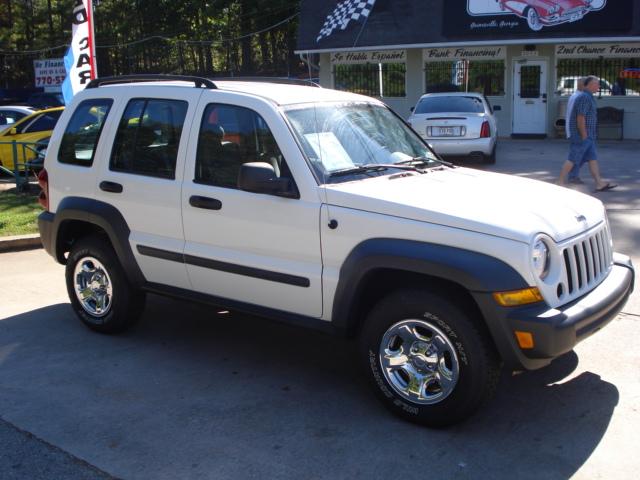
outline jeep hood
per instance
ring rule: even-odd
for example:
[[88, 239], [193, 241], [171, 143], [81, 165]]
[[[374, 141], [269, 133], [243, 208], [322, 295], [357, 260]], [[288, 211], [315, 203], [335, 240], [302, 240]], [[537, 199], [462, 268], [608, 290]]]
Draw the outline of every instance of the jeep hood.
[[575, 191], [548, 183], [515, 176], [462, 168], [442, 167], [423, 174], [393, 175], [366, 178], [338, 184], [328, 184], [324, 186], [328, 204], [463, 229], [529, 243], [536, 234], [545, 233], [558, 242], [574, 236], [602, 222], [605, 217], [604, 206], [598, 199]]

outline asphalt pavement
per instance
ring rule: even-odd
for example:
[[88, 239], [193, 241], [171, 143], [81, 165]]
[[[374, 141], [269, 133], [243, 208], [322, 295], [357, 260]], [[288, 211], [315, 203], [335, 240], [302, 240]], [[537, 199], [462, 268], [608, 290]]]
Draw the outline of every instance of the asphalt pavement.
[[[141, 323], [122, 336], [105, 336], [90, 332], [73, 316], [66, 294], [62, 268], [41, 250], [0, 253], [0, 479], [81, 479], [106, 478], [141, 479], [361, 479], [402, 478], [635, 479], [640, 465], [636, 441], [640, 425], [640, 352], [636, 346], [640, 333], [640, 294], [636, 291], [622, 313], [609, 325], [543, 370], [515, 375], [503, 374], [495, 400], [464, 424], [442, 430], [430, 430], [396, 419], [378, 404], [359, 373], [349, 342], [298, 328], [151, 295]], [[604, 177], [620, 186], [615, 190], [594, 194], [606, 203], [617, 250], [630, 255], [640, 266], [640, 142], [612, 142], [599, 146]], [[468, 165], [553, 182], [567, 153], [563, 141], [500, 141], [496, 166]], [[593, 185], [585, 168], [581, 190], [592, 194]]]

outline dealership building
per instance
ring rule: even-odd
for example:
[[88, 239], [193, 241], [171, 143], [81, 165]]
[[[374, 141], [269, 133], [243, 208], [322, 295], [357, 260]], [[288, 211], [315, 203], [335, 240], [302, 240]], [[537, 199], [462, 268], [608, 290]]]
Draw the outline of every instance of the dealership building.
[[609, 138], [640, 139], [640, 0], [420, 0], [302, 0], [297, 52], [319, 66], [319, 81], [322, 86], [351, 91], [380, 98], [406, 119], [421, 94], [442, 91], [472, 91], [484, 93], [496, 111], [500, 136], [553, 137], [561, 135], [567, 99], [575, 90], [578, 77], [594, 74], [601, 79], [599, 92], [596, 96], [601, 120], [600, 137]]

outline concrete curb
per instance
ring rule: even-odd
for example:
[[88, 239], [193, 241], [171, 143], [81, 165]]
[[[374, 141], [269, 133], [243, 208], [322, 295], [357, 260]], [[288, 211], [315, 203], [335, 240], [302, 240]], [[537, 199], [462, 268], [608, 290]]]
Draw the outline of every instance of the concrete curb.
[[27, 235], [22, 235], [14, 236], [0, 237], [0, 253], [4, 252], [13, 251], [29, 250], [30, 249], [42, 248], [42, 242], [39, 234], [31, 234]]

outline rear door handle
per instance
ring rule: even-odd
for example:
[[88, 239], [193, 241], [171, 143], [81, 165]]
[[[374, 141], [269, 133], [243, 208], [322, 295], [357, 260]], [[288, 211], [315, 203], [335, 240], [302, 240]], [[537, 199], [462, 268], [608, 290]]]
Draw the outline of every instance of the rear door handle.
[[216, 199], [207, 197], [199, 196], [191, 196], [189, 200], [189, 204], [195, 208], [199, 208], [211, 210], [220, 210], [222, 207], [222, 202]]
[[106, 181], [102, 181], [99, 185], [100, 189], [106, 192], [115, 193], [122, 193], [124, 187], [120, 184], [115, 182]]

